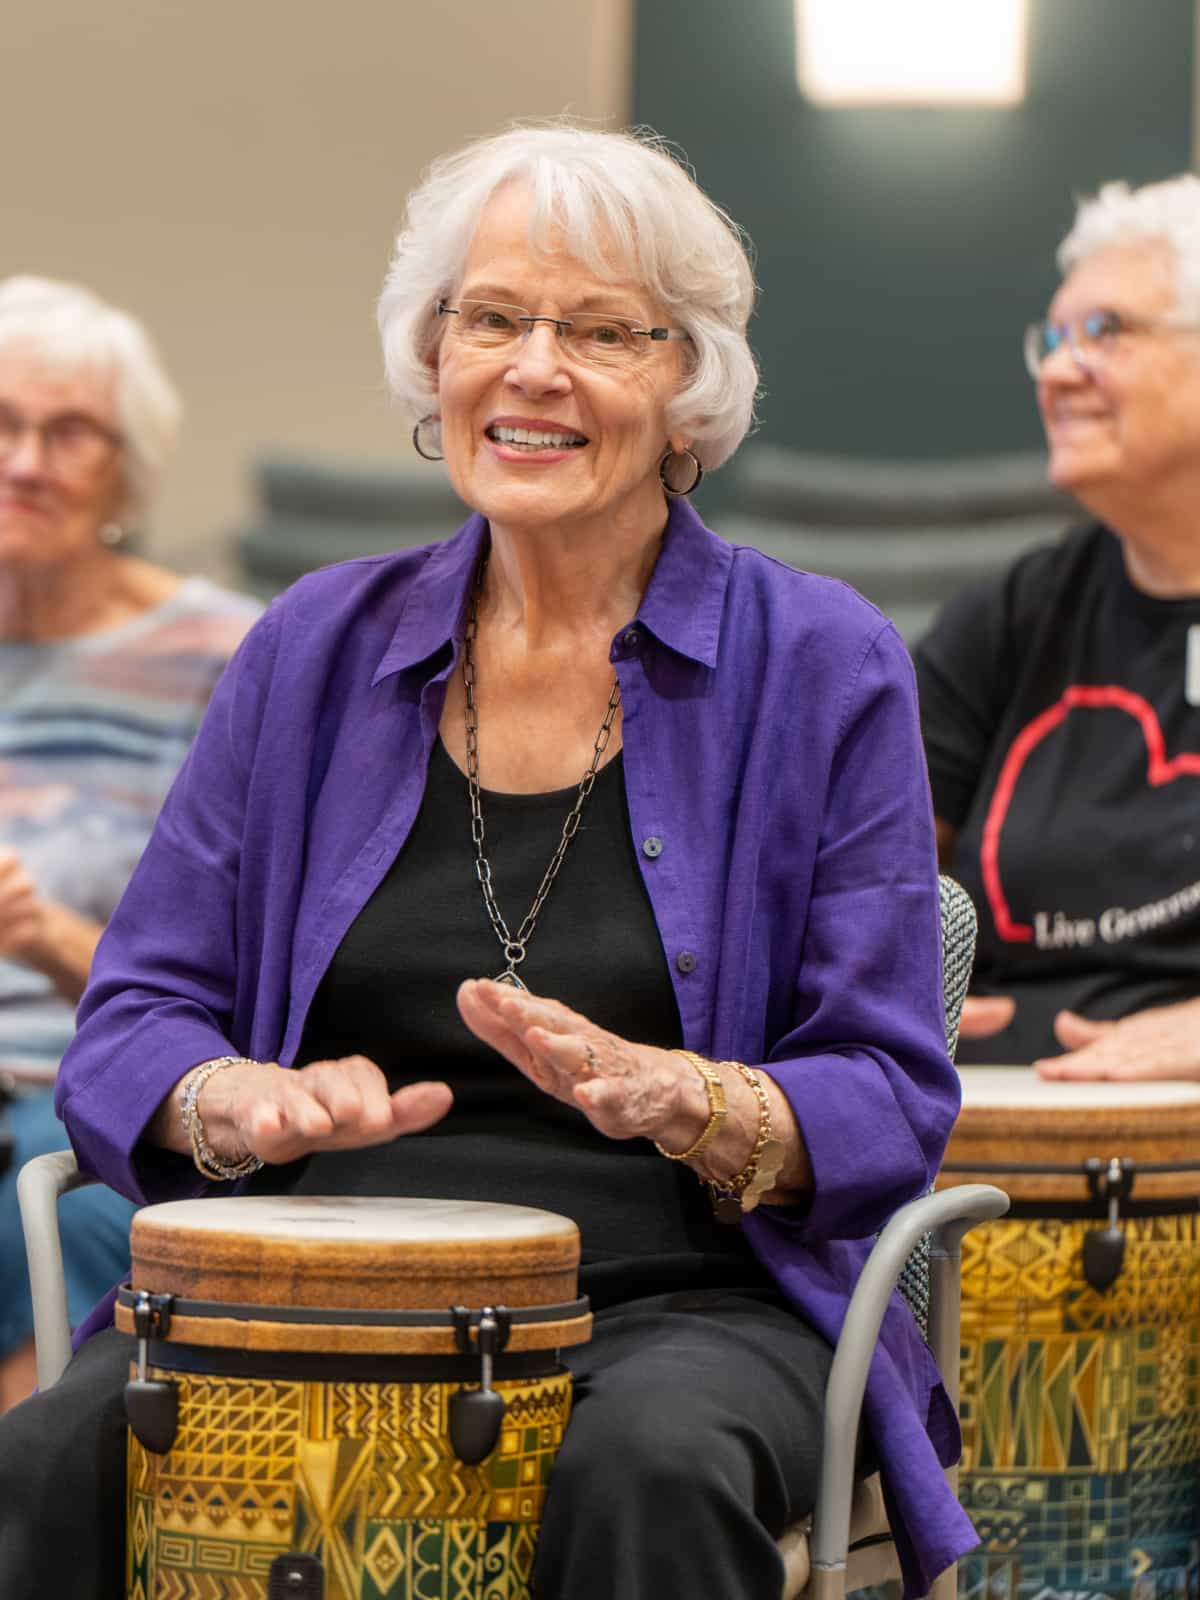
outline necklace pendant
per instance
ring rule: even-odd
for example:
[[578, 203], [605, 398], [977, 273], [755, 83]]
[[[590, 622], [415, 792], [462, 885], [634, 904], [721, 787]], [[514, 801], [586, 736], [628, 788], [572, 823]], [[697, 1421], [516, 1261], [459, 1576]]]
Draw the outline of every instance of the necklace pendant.
[[513, 987], [519, 991], [529, 993], [528, 989], [514, 969], [508, 968], [492, 981]]

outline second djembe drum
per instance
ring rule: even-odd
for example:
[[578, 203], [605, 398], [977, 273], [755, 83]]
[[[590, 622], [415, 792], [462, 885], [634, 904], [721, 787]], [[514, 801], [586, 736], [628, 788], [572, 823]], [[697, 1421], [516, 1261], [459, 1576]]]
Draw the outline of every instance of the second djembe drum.
[[117, 1326], [138, 1336], [138, 1355], [125, 1398], [129, 1419], [128, 1600], [221, 1596], [260, 1600], [526, 1600], [546, 1483], [570, 1412], [571, 1383], [555, 1352], [588, 1339], [591, 1318], [577, 1292], [578, 1230], [567, 1218], [523, 1207], [443, 1201], [256, 1196], [170, 1203], [146, 1208], [133, 1219], [131, 1280], [118, 1297]]
[[964, 1443], [960, 1496], [983, 1542], [959, 1564], [960, 1593], [976, 1600], [1034, 1600], [1051, 1595], [1146, 1600], [1196, 1596], [1200, 1578], [1200, 1086], [1184, 1083], [1050, 1082], [1026, 1068], [963, 1068], [964, 1105], [938, 1185], [991, 1180], [1010, 1193], [1010, 1214], [973, 1230], [962, 1242], [962, 1413]]

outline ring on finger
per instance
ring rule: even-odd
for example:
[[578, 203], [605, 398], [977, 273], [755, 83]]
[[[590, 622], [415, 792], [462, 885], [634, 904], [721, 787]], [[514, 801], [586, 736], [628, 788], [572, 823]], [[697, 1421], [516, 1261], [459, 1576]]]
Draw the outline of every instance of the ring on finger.
[[584, 1042], [584, 1063], [583, 1072], [586, 1077], [594, 1076], [599, 1070], [598, 1059], [594, 1048], [590, 1042]]

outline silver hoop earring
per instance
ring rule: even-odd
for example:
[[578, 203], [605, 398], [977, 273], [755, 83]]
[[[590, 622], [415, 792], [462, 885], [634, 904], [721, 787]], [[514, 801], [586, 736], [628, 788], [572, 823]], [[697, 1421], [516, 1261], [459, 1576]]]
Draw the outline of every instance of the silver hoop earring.
[[430, 461], [440, 461], [444, 459], [443, 455], [439, 452], [435, 453], [422, 447], [420, 431], [427, 423], [432, 423], [437, 430], [436, 446], [440, 446], [440, 419], [431, 414], [420, 419], [414, 426], [411, 435], [414, 449], [421, 458]]
[[110, 549], [114, 549], [120, 546], [125, 542], [127, 535], [123, 526], [117, 522], [109, 522], [102, 525], [99, 530], [99, 538], [101, 543]]
[[[679, 452], [668, 449], [660, 459], [658, 471], [661, 483], [667, 494], [674, 497], [689, 496], [701, 482], [703, 475], [703, 468], [699, 459], [690, 448]], [[669, 480], [669, 463], [684, 457], [690, 460], [695, 474], [685, 488], [674, 487]]]

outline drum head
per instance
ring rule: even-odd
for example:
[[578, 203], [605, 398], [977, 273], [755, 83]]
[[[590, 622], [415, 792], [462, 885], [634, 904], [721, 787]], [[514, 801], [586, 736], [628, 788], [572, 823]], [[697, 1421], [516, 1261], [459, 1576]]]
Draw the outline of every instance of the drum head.
[[[1136, 1201], [1200, 1196], [1200, 1084], [1180, 1081], [1117, 1082], [1042, 1079], [1031, 1067], [962, 1067], [963, 1106], [948, 1145], [939, 1187], [970, 1182], [995, 1182], [1016, 1201], [1055, 1199], [1076, 1202], [1090, 1198], [1084, 1163], [1093, 1159], [1106, 1165], [1114, 1157], [1137, 1168], [1132, 1197]], [[1153, 1172], [1145, 1168], [1164, 1165], [1180, 1167], [1176, 1172]]]
[[579, 1244], [578, 1228], [570, 1219], [534, 1208], [464, 1201], [364, 1197], [244, 1196], [173, 1202], [144, 1208], [132, 1219], [132, 1287], [192, 1299], [252, 1305], [377, 1309], [439, 1308], [454, 1304], [499, 1304], [516, 1307], [563, 1303], [575, 1299]]

